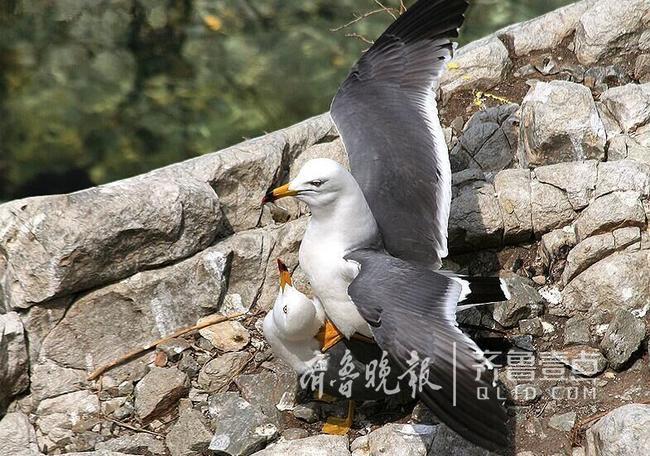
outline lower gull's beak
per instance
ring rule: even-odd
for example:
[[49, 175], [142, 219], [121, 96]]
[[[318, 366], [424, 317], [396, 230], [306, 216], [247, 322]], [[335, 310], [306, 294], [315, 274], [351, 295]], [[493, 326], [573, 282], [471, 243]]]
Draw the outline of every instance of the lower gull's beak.
[[292, 286], [292, 279], [291, 274], [288, 269], [286, 265], [279, 259], [277, 259], [279, 274], [280, 287], [283, 291], [286, 285]]
[[266, 194], [262, 200], [262, 204], [267, 204], [265, 203], [273, 202], [281, 198], [298, 195], [298, 192], [289, 189], [289, 184], [286, 184], [271, 191]]

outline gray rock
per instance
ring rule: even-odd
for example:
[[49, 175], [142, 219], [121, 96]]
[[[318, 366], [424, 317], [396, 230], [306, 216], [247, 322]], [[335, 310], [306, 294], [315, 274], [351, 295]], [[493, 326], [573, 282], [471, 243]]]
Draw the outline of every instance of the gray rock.
[[347, 436], [324, 435], [318, 435], [301, 439], [279, 442], [261, 451], [254, 453], [254, 456], [284, 456], [289, 455], [312, 456], [349, 456], [350, 452], [348, 448], [348, 440]]
[[150, 371], [135, 387], [135, 409], [138, 416], [145, 423], [164, 415], [173, 409], [180, 398], [184, 396], [189, 390], [189, 380], [186, 375], [175, 367], [167, 368], [152, 367]]
[[19, 316], [16, 312], [10, 312], [6, 314], [0, 314], [0, 415], [2, 413], [9, 400], [14, 396], [22, 392], [28, 388], [29, 384], [29, 360], [27, 350], [25, 334], [22, 322]]
[[549, 426], [557, 430], [566, 432], [570, 432], [575, 424], [576, 416], [576, 412], [567, 412], [569, 413], [557, 414], [552, 416], [549, 420]]
[[575, 52], [580, 63], [587, 65], [593, 64], [605, 57], [611, 55], [620, 55], [635, 48], [634, 43], [639, 43], [639, 36], [644, 27], [642, 20], [644, 12], [648, 10], [648, 3], [644, 0], [622, 0], [616, 3], [605, 0], [593, 1], [586, 12], [582, 15], [576, 28], [575, 45]]
[[159, 266], [191, 255], [211, 244], [222, 231], [222, 218], [218, 197], [209, 186], [182, 172], [171, 174], [159, 170], [148, 174], [71, 194], [27, 199], [0, 206], [0, 226], [5, 226], [0, 237], [0, 243], [7, 265], [4, 269], [1, 292], [7, 305], [14, 308], [26, 308], [32, 305], [122, 279], [145, 267]]
[[495, 36], [489, 36], [483, 39], [475, 41], [459, 49], [456, 53], [448, 71], [443, 72], [440, 82], [440, 87], [442, 94], [443, 104], [447, 102], [454, 92], [471, 89], [486, 90], [496, 86], [505, 75], [511, 64], [507, 50], [503, 43]]
[[494, 311], [493, 315], [495, 320], [504, 327], [510, 327], [514, 326], [521, 320], [537, 315], [542, 311], [543, 301], [539, 294], [529, 281], [518, 276], [514, 276], [505, 279], [511, 294], [511, 299], [507, 301], [496, 303], [494, 307]]
[[42, 454], [38, 448], [35, 430], [29, 421], [28, 416], [22, 413], [7, 413], [0, 421], [0, 456], [39, 456]]
[[572, 373], [582, 376], [589, 377], [593, 377], [603, 372], [606, 368], [608, 363], [606, 359], [599, 350], [588, 346], [573, 346], [554, 353], [554, 355], [558, 361], [572, 369]]
[[52, 300], [46, 303], [31, 307], [20, 316], [29, 339], [28, 349], [29, 353], [29, 358], [34, 362], [38, 360], [43, 341], [52, 329], [54, 329], [64, 316], [68, 308], [73, 301], [72, 297], [66, 297]]
[[641, 233], [638, 227], [619, 228], [613, 232], [600, 235], [595, 235], [584, 240], [577, 245], [568, 254], [565, 268], [562, 275], [562, 279], [563, 283], [567, 284], [576, 276], [598, 261], [599, 261], [617, 250], [621, 250], [641, 240]]
[[309, 432], [307, 430], [300, 428], [290, 428], [283, 431], [281, 437], [286, 440], [296, 440], [306, 438], [309, 436]]
[[575, 232], [572, 226], [568, 226], [561, 229], [554, 230], [542, 235], [539, 250], [541, 256], [546, 266], [550, 266], [554, 262], [561, 258], [565, 258], [570, 249], [576, 245], [577, 239]]
[[160, 440], [156, 439], [153, 435], [144, 433], [138, 433], [131, 435], [126, 435], [103, 442], [98, 443], [95, 448], [101, 450], [130, 454], [145, 455], [165, 455], [166, 451], [164, 443]]
[[503, 219], [504, 227], [504, 240], [507, 242], [520, 242], [530, 239], [533, 233], [532, 216], [531, 189], [530, 171], [522, 169], [510, 169], [499, 172], [495, 177], [494, 184]]
[[179, 360], [183, 353], [191, 347], [190, 343], [186, 339], [180, 338], [174, 338], [156, 346], [157, 349], [165, 353], [169, 361], [173, 362]]
[[550, 82], [537, 82], [529, 91], [522, 103], [518, 154], [521, 162], [527, 165], [544, 165], [570, 161], [590, 159], [604, 159], [605, 131], [589, 89], [579, 84], [563, 81], [552, 81]]
[[650, 454], [650, 405], [642, 404], [628, 404], [614, 410], [595, 423], [586, 433], [587, 443], [586, 448], [588, 456], [620, 456]]
[[39, 447], [46, 447], [49, 453], [55, 450], [78, 451], [91, 450], [95, 445], [97, 436], [90, 432], [100, 421], [100, 405], [97, 396], [87, 390], [70, 393], [41, 401], [36, 410], [36, 427], [39, 432]]
[[564, 345], [582, 345], [589, 344], [591, 340], [590, 331], [590, 326], [589, 322], [586, 318], [579, 316], [575, 316], [567, 320], [565, 328], [564, 339]]
[[236, 374], [239, 369], [247, 363], [250, 357], [247, 353], [241, 352], [226, 353], [215, 358], [203, 366], [199, 373], [198, 380], [199, 386], [204, 390], [210, 392], [215, 392], [220, 390], [230, 382]]
[[490, 246], [495, 246], [501, 243], [503, 228], [503, 221], [493, 185], [485, 182], [477, 182], [462, 188], [458, 196], [452, 200], [449, 227], [449, 237], [452, 250], [458, 251], [476, 246], [483, 248]]
[[528, 21], [524, 22], [508, 27], [501, 32], [508, 41], [512, 43], [512, 49], [517, 57], [522, 57], [534, 51], [557, 48], [563, 41], [567, 37], [573, 33], [580, 17], [585, 11], [587, 7], [587, 2], [577, 2]]
[[634, 74], [635, 79], [642, 83], [650, 83], [650, 54], [643, 54], [638, 56], [635, 63]]
[[204, 454], [207, 450], [213, 436], [205, 422], [201, 413], [197, 410], [189, 409], [182, 412], [166, 437], [165, 442], [172, 456], [196, 456]]
[[625, 365], [632, 355], [639, 347], [642, 341], [645, 337], [646, 330], [643, 321], [635, 317], [630, 311], [623, 309], [619, 309], [614, 313], [614, 317], [607, 330], [601, 342], [601, 348], [613, 369], [619, 370]]
[[582, 209], [588, 205], [591, 198], [596, 187], [598, 174], [598, 162], [593, 160], [561, 163], [552, 165], [537, 167], [535, 170], [535, 175], [538, 181], [542, 183], [551, 185], [565, 191], [568, 199], [574, 210], [578, 210]]
[[476, 181], [485, 181], [485, 173], [479, 169], [475, 168], [469, 168], [461, 171], [455, 172], [452, 175], [452, 186], [459, 186]]
[[620, 160], [613, 162], [604, 162], [599, 164], [598, 173], [598, 178], [595, 196], [601, 196], [616, 191], [635, 191], [642, 195], [646, 196], [650, 195], [650, 164], [641, 163], [633, 160]]
[[519, 328], [522, 333], [534, 336], [540, 336], [544, 333], [541, 319], [537, 317], [530, 319], [524, 319], [519, 321]]
[[313, 403], [296, 405], [292, 411], [292, 414], [297, 418], [308, 423], [314, 423], [319, 420], [319, 408], [317, 404]]
[[642, 309], [647, 303], [646, 297], [650, 295], [650, 271], [647, 266], [650, 262], [650, 251], [620, 252], [611, 255], [593, 265], [573, 279], [562, 291], [562, 303], [549, 309], [552, 315], [567, 316], [573, 316], [579, 313], [593, 314], [595, 310], [612, 313], [617, 307], [630, 310]]
[[263, 448], [266, 443], [274, 439], [277, 435], [277, 429], [264, 415], [258, 406], [251, 404], [232, 392], [214, 394], [210, 398], [208, 411], [213, 423], [215, 430], [209, 449], [217, 453], [235, 456], [247, 456]]
[[600, 100], [614, 118], [624, 133], [633, 131], [642, 126], [650, 122], [650, 84], [629, 84], [609, 89], [602, 94]]
[[[193, 325], [202, 316], [215, 311], [226, 284], [226, 274], [230, 256], [215, 248], [209, 248], [188, 259], [161, 269], [142, 272], [122, 281], [89, 293], [72, 304], [62, 321], [53, 329], [43, 342], [40, 356], [66, 367], [84, 370], [97, 367], [133, 350], [137, 346], [143, 345], [183, 327]], [[146, 360], [139, 358], [111, 371], [120, 384], [125, 379], [138, 380], [141, 376]]]
[[383, 455], [398, 454], [406, 456], [426, 456], [429, 448], [438, 431], [438, 427], [429, 425], [417, 424], [416, 425], [406, 424], [389, 423], [371, 432], [368, 436], [368, 444], [371, 455]]
[[279, 373], [271, 372], [267, 371], [254, 374], [250, 374], [240, 375], [236, 377], [235, 382], [241, 393], [242, 397], [250, 403], [258, 405], [266, 416], [275, 424], [278, 429], [283, 429], [284, 425], [281, 412], [278, 410], [277, 405], [283, 398], [291, 397], [295, 397], [295, 392], [297, 387], [296, 374], [287, 367], [286, 371]]
[[132, 456], [134, 455], [124, 453], [107, 450], [98, 450], [96, 451], [88, 451], [78, 452], [64, 453], [68, 456]]
[[446, 426], [440, 425], [434, 440], [429, 450], [428, 456], [446, 455], [444, 456], [495, 456], [496, 454], [481, 448], [469, 442], [461, 437]]
[[246, 328], [238, 321], [226, 321], [201, 329], [199, 332], [201, 336], [208, 340], [213, 347], [222, 352], [240, 351], [250, 342], [250, 334]]
[[639, 193], [631, 191], [624, 192], [614, 192], [607, 194], [595, 199], [580, 215], [575, 224], [576, 232], [580, 242], [590, 236], [617, 228], [629, 226], [638, 226], [643, 227], [646, 223], [645, 211], [641, 202]]
[[533, 229], [536, 235], [540, 236], [554, 229], [561, 228], [571, 223], [577, 216], [565, 193], [561, 190], [551, 185], [541, 183], [534, 180], [531, 182], [532, 220]]
[[89, 385], [86, 380], [87, 374], [84, 370], [66, 368], [48, 360], [37, 364], [32, 367], [31, 384], [31, 393], [37, 401], [71, 392], [78, 391]]
[[499, 171], [505, 168], [512, 162], [517, 142], [516, 114], [518, 106], [513, 104], [482, 110], [473, 115], [468, 122], [456, 147], [460, 148], [472, 157], [473, 161], [485, 172]]

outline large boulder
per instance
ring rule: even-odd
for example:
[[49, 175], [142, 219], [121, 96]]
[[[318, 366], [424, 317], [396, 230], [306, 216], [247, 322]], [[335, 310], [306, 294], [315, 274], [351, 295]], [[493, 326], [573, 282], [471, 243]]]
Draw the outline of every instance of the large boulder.
[[582, 15], [576, 28], [575, 47], [575, 52], [578, 59], [583, 65], [590, 65], [596, 63], [600, 60], [611, 55], [620, 55], [634, 50], [639, 44], [641, 32], [645, 31], [650, 20], [646, 13], [650, 8], [646, 0], [621, 0], [614, 2], [607, 0], [599, 0], [590, 3], [587, 11]]
[[633, 226], [644, 227], [646, 223], [646, 218], [644, 208], [641, 201], [639, 193], [632, 191], [625, 192], [614, 192], [606, 194], [594, 200], [580, 215], [575, 224], [577, 236], [579, 240], [583, 240], [590, 236], [626, 226]]
[[531, 178], [529, 170], [521, 169], [508, 169], [498, 173], [495, 177], [494, 184], [503, 219], [504, 227], [504, 240], [510, 242], [518, 242], [525, 241], [531, 238], [533, 232], [532, 213], [531, 190]]
[[526, 165], [536, 166], [577, 160], [594, 159], [604, 159], [606, 136], [604, 127], [589, 89], [583, 85], [565, 81], [556, 80], [549, 82], [536, 82], [524, 98], [522, 105], [518, 154], [520, 161]]
[[650, 454], [650, 405], [644, 404], [628, 404], [613, 410], [594, 424], [586, 433], [587, 441], [586, 451], [588, 456], [622, 456]]
[[480, 247], [497, 246], [501, 244], [503, 233], [503, 219], [494, 186], [490, 183], [479, 181], [462, 188], [457, 196], [452, 200], [449, 224], [449, 238], [450, 246], [453, 251], [460, 251]]
[[0, 209], [0, 286], [6, 306], [13, 308], [27, 308], [32, 305], [122, 279], [144, 268], [158, 267], [191, 255], [209, 246], [222, 231], [222, 214], [217, 195], [209, 186], [186, 173], [155, 172], [71, 194], [26, 199], [5, 204]]
[[644, 125], [650, 122], [650, 83], [648, 84], [628, 84], [624, 86], [610, 88], [602, 94], [600, 100], [620, 126], [622, 131], [626, 133], [634, 131], [639, 127]]
[[7, 413], [0, 421], [0, 456], [39, 456], [42, 454], [39, 450], [37, 442], [35, 430], [29, 420], [28, 416], [22, 413]]
[[24, 327], [18, 314], [13, 312], [4, 315], [0, 314], [0, 415], [2, 413], [9, 400], [14, 396], [26, 390], [29, 386], [29, 364]]
[[582, 209], [588, 205], [596, 187], [598, 176], [598, 166], [599, 162], [592, 160], [585, 161], [576, 161], [537, 167], [534, 172], [536, 177], [539, 182], [553, 186], [566, 192], [567, 198], [572, 207], [576, 211]]

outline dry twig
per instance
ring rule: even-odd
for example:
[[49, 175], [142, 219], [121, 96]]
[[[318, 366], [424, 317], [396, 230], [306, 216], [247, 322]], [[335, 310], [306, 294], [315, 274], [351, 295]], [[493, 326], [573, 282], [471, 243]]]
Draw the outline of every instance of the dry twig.
[[104, 419], [113, 423], [120, 427], [121, 427], [137, 432], [145, 433], [153, 435], [159, 437], [163, 438], [164, 436], [158, 433], [141, 428], [136, 427], [116, 420], [112, 418], [104, 416]]
[[193, 331], [199, 330], [212, 325], [237, 318], [245, 315], [245, 312], [222, 316], [224, 315], [214, 315], [205, 319], [205, 320], [198, 324], [180, 329], [170, 335], [147, 344], [140, 348], [134, 350], [116, 359], [109, 363], [99, 367], [87, 377], [88, 382], [94, 380], [107, 371], [148, 351], [163, 343], [186, 334]]

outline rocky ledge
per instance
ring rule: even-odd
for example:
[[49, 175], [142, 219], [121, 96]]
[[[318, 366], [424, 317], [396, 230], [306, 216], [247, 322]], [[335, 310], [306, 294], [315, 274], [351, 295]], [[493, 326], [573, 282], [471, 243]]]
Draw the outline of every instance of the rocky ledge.
[[[113, 455], [128, 454], [186, 456], [205, 454], [406, 455], [485, 455], [445, 428], [420, 405], [362, 404], [350, 437], [321, 435], [322, 418], [344, 412], [345, 405], [297, 401], [294, 375], [272, 356], [260, 333], [261, 319], [278, 292], [274, 261], [279, 256], [294, 269], [297, 265], [297, 251], [308, 217], [305, 207], [289, 200], [274, 207], [261, 207], [261, 195], [291, 177], [310, 158], [324, 156], [346, 162], [345, 151], [327, 113], [289, 128], [223, 150], [136, 177], [76, 193], [13, 201], [0, 206], [0, 417], [0, 455], [75, 454]], [[473, 274], [501, 274], [513, 288], [512, 301], [461, 314], [460, 323], [488, 349], [504, 353], [501, 380], [510, 391], [517, 455], [650, 454], [648, 334], [650, 281], [650, 4], [645, 0], [586, 0], [503, 30], [460, 49], [440, 84], [440, 108], [453, 166], [453, 201], [447, 269]], [[246, 312], [245, 316], [175, 338], [90, 382], [88, 374], [105, 363], [213, 313]], [[304, 290], [307, 282], [298, 268], [293, 275]]]

